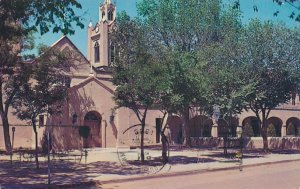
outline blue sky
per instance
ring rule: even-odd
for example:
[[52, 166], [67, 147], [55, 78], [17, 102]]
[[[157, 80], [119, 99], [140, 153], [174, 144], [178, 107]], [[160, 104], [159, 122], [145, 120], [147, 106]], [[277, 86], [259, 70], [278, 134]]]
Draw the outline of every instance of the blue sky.
[[[300, 13], [288, 4], [284, 4], [280, 7], [271, 0], [240, 0], [241, 5], [241, 9], [243, 13], [242, 22], [247, 23], [250, 19], [257, 18], [264, 20], [281, 21], [285, 23], [289, 26], [300, 26], [300, 24], [287, 17], [293, 12]], [[87, 26], [90, 20], [95, 24], [98, 20], [99, 16], [98, 10], [99, 4], [103, 2], [103, 0], [78, 0], [82, 5], [82, 10], [78, 11], [78, 14], [83, 16], [85, 25], [85, 29], [76, 28], [76, 32], [75, 35], [69, 36], [73, 42], [81, 51], [85, 56], [87, 49]], [[136, 7], [136, 3], [142, 0], [116, 0], [117, 8], [118, 12], [125, 10], [130, 16], [137, 16]], [[50, 46], [62, 36], [62, 34], [54, 34], [50, 32], [42, 36], [38, 34], [35, 35], [36, 39], [36, 45], [42, 43]], [[258, 8], [258, 12], [253, 12], [253, 5], [256, 5]], [[277, 17], [273, 17], [273, 13], [277, 11], [278, 9], [279, 13]], [[233, 2], [233, 0], [226, 0], [227, 4]]]

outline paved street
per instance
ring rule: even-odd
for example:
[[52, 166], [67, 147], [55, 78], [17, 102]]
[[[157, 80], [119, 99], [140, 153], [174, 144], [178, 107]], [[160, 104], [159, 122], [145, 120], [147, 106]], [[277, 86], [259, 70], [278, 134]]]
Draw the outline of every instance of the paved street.
[[[270, 154], [259, 153], [261, 151], [248, 151], [244, 153], [243, 166], [252, 166], [262, 164], [272, 166], [271, 168], [265, 167], [260, 167], [253, 169], [247, 168], [242, 174], [237, 170], [222, 172], [211, 172], [211, 170], [230, 169], [240, 166], [235, 160], [224, 158], [222, 150], [189, 149], [173, 150], [170, 153], [170, 163], [161, 169], [161, 165], [152, 161], [151, 166], [142, 166], [137, 162], [131, 161], [137, 158], [137, 150], [124, 149], [120, 150], [116, 149], [94, 149], [89, 151], [87, 159], [84, 158], [81, 162], [76, 161], [69, 156], [65, 159], [57, 159], [51, 161], [51, 184], [61, 187], [73, 185], [79, 188], [90, 188], [91, 184], [115, 183], [92, 188], [118, 189], [127, 188], [183, 188], [241, 188], [241, 186], [246, 186], [243, 188], [267, 188], [272, 185], [262, 185], [264, 182], [263, 178], [267, 178], [270, 183], [281, 189], [292, 188], [299, 189], [300, 183], [300, 151], [275, 151]], [[13, 158], [13, 164], [11, 165], [9, 160], [11, 156], [3, 155], [0, 158], [0, 182], [1, 188], [9, 189], [47, 188], [47, 163], [43, 157], [40, 157], [40, 169], [35, 169], [35, 163], [26, 159], [19, 160], [17, 154]], [[138, 181], [131, 183], [125, 183], [125, 180], [131, 179], [135, 180], [151, 176], [161, 177], [172, 174], [179, 175], [188, 172], [203, 172], [200, 174], [196, 174], [187, 176], [171, 177], [164, 177], [164, 179], [157, 179]], [[153, 157], [158, 157], [162, 153], [157, 149], [148, 149], [145, 151]], [[294, 163], [281, 163], [287, 161], [294, 161]], [[126, 161], [121, 161], [120, 158], [126, 157]], [[116, 184], [122, 180], [124, 184]], [[141, 186], [139, 185], [146, 183], [146, 185]]]
[[290, 163], [282, 163], [278, 164], [246, 168], [241, 172], [238, 170], [221, 171], [217, 172], [211, 172], [189, 175], [177, 176], [171, 177], [159, 178], [121, 183], [103, 185], [102, 188], [105, 189], [152, 189], [160, 189], [158, 188], [167, 189], [199, 189], [203, 188], [208, 189], [277, 189], [300, 189], [300, 162], [292, 162]]

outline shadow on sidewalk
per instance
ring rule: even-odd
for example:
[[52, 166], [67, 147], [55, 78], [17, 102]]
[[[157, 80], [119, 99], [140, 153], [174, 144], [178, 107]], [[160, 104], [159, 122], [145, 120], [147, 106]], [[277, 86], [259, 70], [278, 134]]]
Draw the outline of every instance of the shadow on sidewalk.
[[[141, 169], [136, 166], [124, 165], [123, 166], [115, 162], [97, 162], [91, 163], [86, 165], [67, 161], [52, 161], [51, 170], [51, 183], [55, 185], [68, 185], [80, 183], [89, 183], [94, 180], [100, 180], [98, 177], [105, 174], [132, 175], [141, 173]], [[46, 184], [48, 180], [47, 171], [48, 171], [46, 162], [40, 162], [40, 169], [35, 169], [35, 162], [26, 162], [14, 161], [12, 166], [10, 165], [10, 161], [0, 161], [0, 185], [4, 186], [6, 185], [10, 185], [9, 189], [10, 188], [15, 186], [15, 188], [35, 188], [35, 186], [42, 185]]]

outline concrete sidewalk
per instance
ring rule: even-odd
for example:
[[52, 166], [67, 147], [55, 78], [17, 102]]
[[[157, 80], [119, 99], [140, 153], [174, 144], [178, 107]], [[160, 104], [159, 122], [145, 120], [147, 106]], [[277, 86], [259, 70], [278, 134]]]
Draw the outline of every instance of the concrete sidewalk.
[[[191, 174], [209, 171], [214, 171], [230, 169], [239, 169], [243, 167], [255, 166], [292, 161], [300, 161], [300, 152], [292, 151], [280, 151], [270, 154], [264, 154], [257, 151], [251, 151], [244, 153], [243, 161], [241, 166], [240, 161], [233, 156], [229, 159], [223, 157], [222, 150], [188, 149], [175, 149], [170, 151], [170, 163], [163, 166], [158, 160], [161, 153], [159, 149], [146, 149], [145, 154], [148, 163], [141, 166], [138, 160], [139, 156], [139, 149], [132, 150], [128, 149], [93, 149], [88, 152], [88, 156], [85, 163], [84, 158], [80, 163], [70, 160], [55, 160], [51, 162], [51, 178], [52, 188], [72, 188], [80, 186], [80, 188], [88, 188], [93, 185], [114, 182], [121, 182], [139, 179], [146, 179], [158, 177], [179, 175], [184, 174]], [[41, 169], [36, 170], [34, 162], [20, 162], [17, 157], [13, 156], [14, 161], [12, 166], [10, 165], [9, 156], [0, 156], [0, 181], [1, 189], [6, 188], [47, 188], [47, 162], [45, 158], [40, 158]], [[238, 151], [231, 151], [233, 154]]]

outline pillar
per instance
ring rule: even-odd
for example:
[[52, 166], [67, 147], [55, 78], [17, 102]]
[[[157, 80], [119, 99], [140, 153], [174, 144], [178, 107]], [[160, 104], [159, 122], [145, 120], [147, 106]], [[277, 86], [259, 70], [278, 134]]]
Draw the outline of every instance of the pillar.
[[287, 131], [286, 125], [282, 125], [281, 130], [281, 137], [285, 137], [287, 134], [286, 130]]
[[106, 130], [107, 124], [105, 119], [104, 118], [101, 122], [101, 130], [102, 130], [101, 134], [102, 136], [101, 137], [102, 141], [101, 139], [102, 143], [101, 146], [102, 148], [106, 148], [107, 144], [107, 140], [106, 136], [107, 138]]
[[214, 123], [212, 126], [212, 133], [211, 131], [212, 137], [218, 137], [218, 127], [217, 123]]

